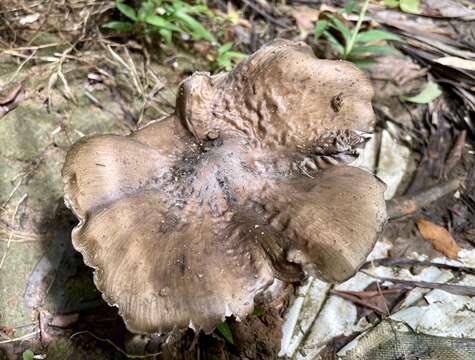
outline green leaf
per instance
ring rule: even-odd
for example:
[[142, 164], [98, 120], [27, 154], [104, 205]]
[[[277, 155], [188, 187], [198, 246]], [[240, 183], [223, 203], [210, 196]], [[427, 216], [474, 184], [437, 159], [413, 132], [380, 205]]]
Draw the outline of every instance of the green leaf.
[[189, 8], [190, 12], [197, 14], [202, 13], [203, 13], [209, 10], [207, 6], [203, 4], [199, 5], [197, 5], [191, 6]]
[[231, 42], [229, 42], [222, 45], [218, 48], [218, 54], [223, 54], [227, 52], [232, 48], [234, 44]]
[[102, 27], [118, 31], [125, 32], [130, 32], [133, 30], [134, 26], [133, 24], [129, 22], [119, 21], [112, 21], [103, 25]]
[[345, 49], [343, 45], [329, 32], [328, 31], [324, 31], [324, 33], [323, 33], [325, 37], [335, 49], [339, 55], [343, 55], [345, 51]]
[[350, 56], [362, 54], [388, 54], [395, 53], [396, 51], [393, 47], [382, 45], [369, 45], [367, 46], [358, 46], [353, 48], [350, 54]]
[[403, 95], [402, 99], [411, 102], [421, 104], [425, 104], [429, 103], [441, 95], [442, 93], [437, 83], [432, 82], [428, 82], [424, 88], [419, 94], [412, 97], [404, 97]]
[[255, 307], [252, 313], [252, 316], [257, 316], [257, 317], [261, 316], [265, 313], [264, 309], [263, 309], [259, 307]]
[[379, 40], [388, 40], [399, 41], [401, 40], [399, 36], [395, 34], [386, 31], [380, 30], [371, 30], [363, 32], [362, 32], [356, 35], [356, 42], [365, 43], [370, 41]]
[[33, 360], [34, 358], [34, 354], [31, 350], [27, 350], [22, 353], [22, 360]]
[[116, 6], [117, 8], [120, 12], [134, 21], [138, 21], [138, 18], [135, 9], [124, 3], [119, 1], [117, 1]]
[[235, 62], [236, 64], [238, 59], [242, 59], [248, 57], [244, 53], [230, 51], [220, 55], [217, 60], [219, 66], [227, 71], [233, 70], [232, 69]]
[[377, 61], [373, 59], [361, 59], [355, 58], [357, 59], [351, 59], [351, 62], [363, 69], [367, 68], [372, 65], [377, 63]]
[[218, 49], [218, 55], [217, 62], [220, 68], [224, 68], [227, 72], [228, 71], [232, 70], [233, 66], [233, 61], [238, 62], [235, 60], [247, 58], [246, 54], [236, 51], [230, 51], [234, 44], [231, 41], [222, 45]]
[[343, 9], [343, 11], [341, 13], [351, 14], [352, 13], [355, 6], [355, 2], [352, 0], [350, 0], [345, 6]]
[[420, 13], [419, 4], [419, 0], [400, 0], [400, 7], [402, 11], [409, 13], [418, 14]]
[[168, 29], [163, 28], [159, 30], [160, 35], [164, 40], [167, 45], [171, 45], [172, 41], [172, 31]]
[[333, 16], [329, 16], [330, 20], [335, 28], [341, 33], [345, 40], [345, 44], [348, 44], [352, 36], [352, 35], [349, 29], [337, 18]]
[[140, 21], [144, 21], [146, 17], [153, 15], [153, 14], [155, 7], [153, 1], [149, 0], [142, 2], [142, 3], [138, 11], [138, 18]]
[[179, 11], [174, 14], [177, 19], [187, 28], [191, 31], [194, 37], [200, 39], [205, 39], [212, 43], [212, 44], [216, 44], [217, 42], [213, 35], [200, 23], [195, 19], [189, 15], [181, 11]]
[[190, 12], [190, 5], [181, 1], [175, 0], [173, 1], [172, 2], [171, 7], [175, 12], [179, 11], [187, 13]]
[[219, 333], [223, 336], [225, 340], [229, 342], [230, 344], [234, 345], [234, 341], [233, 336], [228, 324], [225, 322], [221, 322], [223, 323], [218, 324], [216, 328]]
[[226, 51], [226, 56], [228, 56], [230, 58], [240, 59], [244, 59], [248, 57], [248, 55], [244, 54], [244, 53], [236, 51], [228, 51], [227, 53]]
[[316, 22], [314, 32], [315, 40], [318, 40], [324, 32], [328, 27], [329, 26], [329, 22], [326, 20], [320, 20]]
[[389, 6], [387, 7], [392, 7], [394, 8], [399, 7], [399, 2], [401, 1], [397, 0], [384, 0], [384, 5]]
[[166, 29], [170, 31], [181, 31], [181, 29], [161, 16], [152, 15], [145, 18], [145, 22], [149, 24], [157, 27], [162, 29]]
[[227, 71], [231, 71], [233, 67], [233, 64], [229, 58], [219, 58], [218, 60], [218, 64], [219, 68], [223, 69]]

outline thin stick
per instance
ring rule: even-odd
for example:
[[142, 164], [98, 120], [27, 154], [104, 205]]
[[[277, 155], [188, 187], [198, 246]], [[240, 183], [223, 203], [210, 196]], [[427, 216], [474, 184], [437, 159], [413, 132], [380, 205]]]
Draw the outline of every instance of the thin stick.
[[443, 263], [432, 262], [428, 261], [420, 261], [412, 259], [400, 258], [381, 258], [368, 261], [362, 265], [362, 268], [367, 268], [370, 266], [419, 266], [428, 267], [432, 266], [447, 270], [463, 272], [473, 275], [475, 275], [475, 268], [471, 267], [460, 266], [456, 266]]
[[0, 341], [0, 344], [5, 344], [20, 341], [27, 339], [36, 335], [41, 331], [37, 330], [33, 332], [22, 336], [20, 337], [6, 340]]
[[386, 281], [412, 288], [416, 287], [430, 289], [438, 289], [455, 295], [466, 296], [475, 296], [475, 287], [470, 286], [440, 283], [422, 281], [404, 280], [393, 278], [380, 277], [372, 274], [365, 271], [360, 271], [363, 273], [373, 278], [377, 279], [381, 281]]
[[[12, 230], [9, 235], [9, 236], [6, 248], [0, 262], [0, 270], [1, 270], [9, 250], [13, 236], [13, 230]], [[14, 222], [19, 208], [23, 201], [27, 198], [28, 194], [24, 194], [23, 196], [18, 203], [12, 216], [11, 223], [13, 228], [14, 225]]]
[[89, 331], [85, 330], [86, 331], [80, 331], [71, 335], [70, 338], [71, 339], [76, 336], [84, 334], [87, 334], [91, 336], [97, 340], [108, 343], [109, 344], [122, 354], [128, 358], [135, 358], [140, 359], [158, 356], [162, 353], [161, 352], [148, 354], [144, 355], [135, 355], [129, 354], [122, 349], [114, 343], [109, 339], [99, 337], [93, 333]]
[[409, 195], [394, 199], [392, 199], [387, 202], [388, 214], [390, 219], [394, 219], [409, 215], [428, 205], [446, 195], [457, 190], [461, 182], [461, 178], [456, 178], [434, 186], [426, 190], [414, 195]]
[[19, 66], [15, 72], [10, 78], [7, 83], [11, 83], [17, 76], [26, 64], [28, 62], [33, 58], [35, 57], [37, 50], [35, 49]]
[[265, 11], [261, 9], [252, 2], [247, 0], [242, 0], [242, 2], [248, 6], [271, 23], [275, 25], [279, 26], [289, 31], [289, 27], [285, 24], [276, 19], [272, 16], [266, 13]]

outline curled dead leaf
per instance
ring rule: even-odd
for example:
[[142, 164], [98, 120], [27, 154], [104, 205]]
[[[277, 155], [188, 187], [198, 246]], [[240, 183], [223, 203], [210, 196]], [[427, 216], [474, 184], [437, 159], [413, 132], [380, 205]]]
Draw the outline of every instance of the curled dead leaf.
[[314, 24], [319, 18], [320, 14], [320, 10], [316, 9], [306, 6], [298, 6], [296, 7], [292, 7], [291, 16], [295, 19], [297, 26], [300, 30], [306, 31], [310, 31], [314, 28]]
[[14, 101], [23, 89], [23, 86], [20, 82], [13, 87], [4, 95], [0, 94], [0, 105], [6, 105]]
[[424, 239], [431, 241], [434, 249], [440, 252], [446, 256], [451, 259], [456, 259], [458, 255], [460, 249], [450, 233], [444, 228], [427, 220], [421, 219], [417, 221], [417, 225], [420, 232]]

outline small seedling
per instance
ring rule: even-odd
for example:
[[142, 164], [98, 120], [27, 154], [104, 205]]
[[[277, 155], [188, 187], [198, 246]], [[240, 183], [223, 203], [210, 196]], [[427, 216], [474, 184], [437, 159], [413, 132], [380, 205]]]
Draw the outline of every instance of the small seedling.
[[246, 58], [247, 55], [238, 51], [232, 50], [233, 43], [227, 43], [220, 45], [215, 36], [209, 31], [199, 22], [198, 17], [205, 16], [214, 21], [225, 21], [225, 19], [215, 15], [203, 4], [192, 5], [180, 0], [143, 0], [137, 10], [121, 0], [116, 1], [116, 7], [122, 15], [126, 17], [127, 21], [111, 21], [105, 24], [103, 27], [122, 32], [133, 32], [158, 33], [164, 43], [168, 45], [172, 45], [173, 34], [178, 33], [187, 34], [196, 40], [205, 40], [212, 44], [216, 50], [210, 58], [214, 61], [216, 69], [222, 69], [229, 71], [242, 59]]
[[[368, 7], [369, 0], [365, 0], [359, 15], [356, 25], [351, 30], [335, 15], [329, 15], [324, 19], [317, 21], [315, 28], [315, 39], [319, 39], [322, 35], [331, 44], [341, 59], [352, 61], [359, 65], [363, 65], [373, 62], [367, 57], [376, 55], [394, 52], [394, 48], [386, 45], [371, 44], [375, 41], [386, 40], [400, 41], [399, 36], [383, 30], [371, 30], [360, 32], [362, 23]], [[341, 14], [350, 12], [353, 8], [351, 3], [338, 13]], [[342, 43], [332, 32], [332, 30], [336, 31], [344, 41]]]
[[139, 29], [145, 29], [145, 31], [157, 31], [166, 44], [171, 44], [173, 33], [186, 33], [196, 40], [204, 39], [215, 45], [217, 42], [213, 34], [206, 29], [197, 19], [198, 16], [214, 17], [211, 11], [203, 4], [191, 5], [181, 0], [143, 0], [138, 10], [118, 0], [116, 4], [117, 9], [129, 20], [125, 21], [112, 21], [105, 24], [103, 27], [124, 32], [130, 32]]
[[233, 51], [232, 48], [234, 44], [230, 42], [222, 45], [218, 48], [218, 53], [216, 61], [217, 66], [222, 69], [229, 71], [241, 60], [247, 57], [247, 55], [241, 52]]

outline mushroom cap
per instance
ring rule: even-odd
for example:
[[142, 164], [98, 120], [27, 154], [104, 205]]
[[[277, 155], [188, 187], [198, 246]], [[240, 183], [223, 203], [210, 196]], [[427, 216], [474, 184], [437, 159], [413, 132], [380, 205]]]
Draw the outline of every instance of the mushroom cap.
[[210, 131], [219, 132], [224, 136], [239, 133], [258, 146], [275, 148], [281, 146], [294, 150], [310, 146], [325, 132], [341, 129], [368, 131], [374, 123], [374, 115], [371, 103], [373, 92], [371, 84], [362, 71], [350, 62], [316, 59], [311, 48], [304, 43], [279, 39], [268, 44], [239, 64], [232, 73], [212, 76], [206, 73], [196, 73], [181, 83], [177, 99], [177, 115], [197, 138], [204, 140]]
[[209, 332], [227, 316], [244, 317], [252, 311], [255, 297], [267, 289], [276, 281], [295, 282], [303, 279], [303, 268], [330, 282], [340, 282], [353, 275], [364, 260], [382, 231], [386, 216], [382, 182], [370, 173], [349, 165], [365, 142], [360, 132], [369, 130], [374, 118], [371, 106], [371, 87], [360, 71], [349, 63], [317, 60], [305, 44], [279, 40], [268, 44], [231, 72], [215, 76], [199, 73], [182, 82], [177, 100], [177, 114], [160, 122], [154, 123], [128, 136], [103, 135], [83, 138], [68, 151], [63, 170], [66, 203], [81, 221], [72, 234], [74, 248], [82, 253], [86, 263], [95, 269], [95, 283], [108, 303], [117, 305], [130, 331], [141, 333], [165, 332], [175, 328], [191, 327]]

